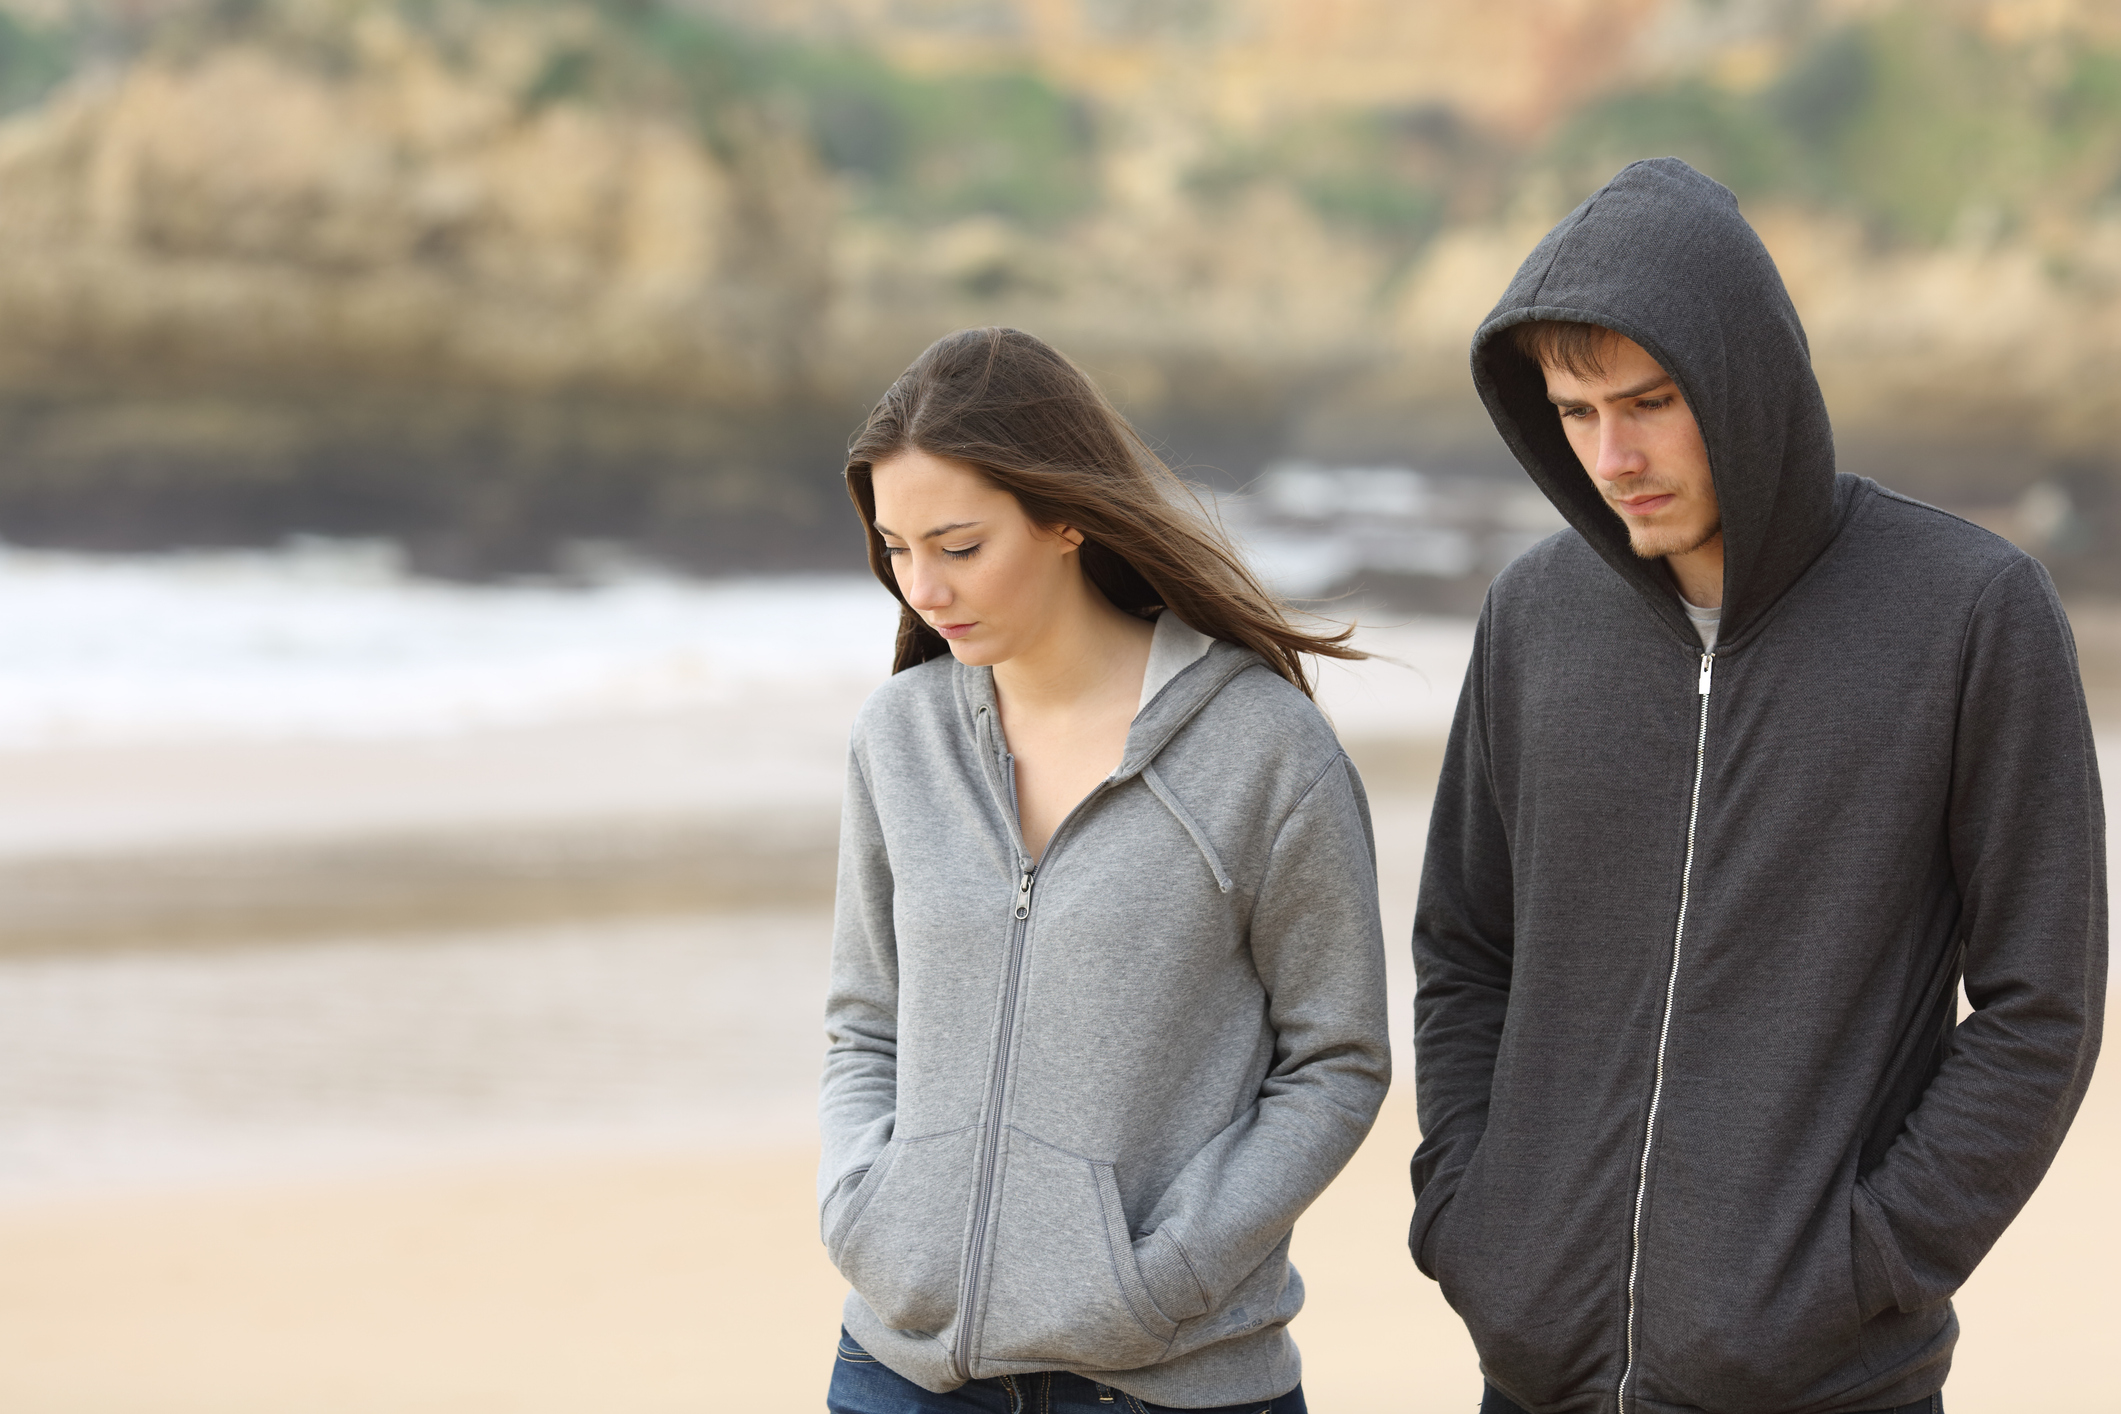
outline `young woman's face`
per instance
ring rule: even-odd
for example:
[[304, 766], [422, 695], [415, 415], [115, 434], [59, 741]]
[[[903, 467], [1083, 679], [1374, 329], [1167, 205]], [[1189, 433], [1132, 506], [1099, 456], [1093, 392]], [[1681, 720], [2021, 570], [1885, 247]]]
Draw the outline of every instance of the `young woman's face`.
[[871, 476], [877, 529], [904, 600], [945, 638], [958, 661], [988, 667], [1016, 656], [1036, 641], [1071, 597], [1080, 568], [1076, 553], [1081, 532], [1036, 526], [1013, 496], [963, 464], [909, 450], [873, 466]]

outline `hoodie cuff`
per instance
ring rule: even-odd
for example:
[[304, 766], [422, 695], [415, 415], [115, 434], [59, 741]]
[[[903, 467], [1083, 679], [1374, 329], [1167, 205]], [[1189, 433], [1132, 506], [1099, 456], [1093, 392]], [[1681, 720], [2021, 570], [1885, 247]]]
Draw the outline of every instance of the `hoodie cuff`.
[[1135, 1259], [1145, 1285], [1158, 1310], [1170, 1321], [1177, 1323], [1202, 1315], [1210, 1308], [1209, 1298], [1177, 1240], [1167, 1224], [1133, 1243]]

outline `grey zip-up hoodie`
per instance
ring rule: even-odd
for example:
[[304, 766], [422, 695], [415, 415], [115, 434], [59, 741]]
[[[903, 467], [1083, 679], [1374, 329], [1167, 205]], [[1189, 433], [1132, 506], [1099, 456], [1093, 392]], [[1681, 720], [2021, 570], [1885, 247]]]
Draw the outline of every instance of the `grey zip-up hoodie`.
[[[1834, 469], [1830, 429], [1794, 308], [1730, 192], [1673, 159], [1630, 165], [1540, 243], [1475, 339], [1475, 380], [1505, 440], [1570, 523], [1499, 576], [1483, 610], [1435, 804], [1415, 928], [1419, 1146], [1412, 1250], [1466, 1322], [1490, 1381], [1527, 1410], [1832, 1414], [1912, 1403], [1941, 1388], [1957, 1330], [1949, 1299], [2025, 1202], [2053, 1157], [2088, 1083], [2098, 1042], [2106, 961], [2105, 851], [2099, 782], [2069, 627], [2042, 566], [1995, 535]], [[1502, 334], [1533, 318], [1587, 321], [1625, 332], [1674, 375], [1704, 434], [1723, 516], [1726, 568], [1720, 640], [1705, 655], [1662, 562], [1639, 560], [1570, 449], [1537, 369]], [[1973, 1011], [1953, 1024], [1960, 979]]]
[[1121, 765], [1062, 821], [1034, 870], [1017, 826], [1012, 761], [998, 726], [992, 671], [941, 658], [897, 674], [866, 703], [854, 728], [845, 804], [822, 1111], [821, 1228], [830, 1256], [852, 1285], [842, 1318], [855, 1339], [893, 1370], [938, 1393], [971, 1379], [1057, 1368], [1082, 1373], [1156, 1404], [1199, 1407], [1280, 1396], [1299, 1382], [1298, 1354], [1285, 1329], [1303, 1298], [1287, 1253], [1293, 1223], [1358, 1148], [1385, 1093], [1389, 1065], [1373, 843], [1361, 784], [1318, 709], [1250, 651], [1217, 641], [1162, 687], [1134, 719]]

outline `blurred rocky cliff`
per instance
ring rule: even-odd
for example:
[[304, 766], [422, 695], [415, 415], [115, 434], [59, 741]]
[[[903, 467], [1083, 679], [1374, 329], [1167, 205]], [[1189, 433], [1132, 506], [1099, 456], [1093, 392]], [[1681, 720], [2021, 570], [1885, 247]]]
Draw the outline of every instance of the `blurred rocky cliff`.
[[1414, 7], [1385, 0], [611, 0], [585, 5], [531, 0], [20, 0], [0, 18], [0, 131], [0, 540], [115, 547], [267, 542], [296, 531], [396, 536], [433, 572], [474, 575], [545, 570], [568, 539], [612, 540], [696, 569], [844, 563], [855, 545], [835, 473], [844, 435], [887, 380], [933, 336], [969, 322], [1016, 322], [1070, 350], [1200, 475], [1242, 480], [1279, 458], [1483, 475], [1501, 462], [1464, 375], [1465, 339], [1536, 235], [1626, 159], [1676, 151], [1735, 187], [1782, 264], [1808, 326], [1850, 467], [1982, 514], [2095, 581], [2121, 531], [2121, 459], [2108, 429], [2121, 409], [2121, 22], [2112, 6], [2056, 0], [1438, 0]]

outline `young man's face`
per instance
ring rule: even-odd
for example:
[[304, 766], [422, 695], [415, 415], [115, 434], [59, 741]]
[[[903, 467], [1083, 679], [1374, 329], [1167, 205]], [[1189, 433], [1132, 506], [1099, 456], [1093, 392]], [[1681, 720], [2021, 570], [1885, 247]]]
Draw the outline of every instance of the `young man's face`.
[[1616, 332], [1605, 339], [1599, 351], [1604, 376], [1588, 379], [1551, 364], [1543, 367], [1548, 397], [1557, 407], [1570, 444], [1599, 491], [1627, 527], [1634, 553], [1645, 559], [1688, 554], [1707, 546], [1721, 534], [1719, 509], [1705, 445], [1696, 422], [1674, 382], [1645, 349]]

